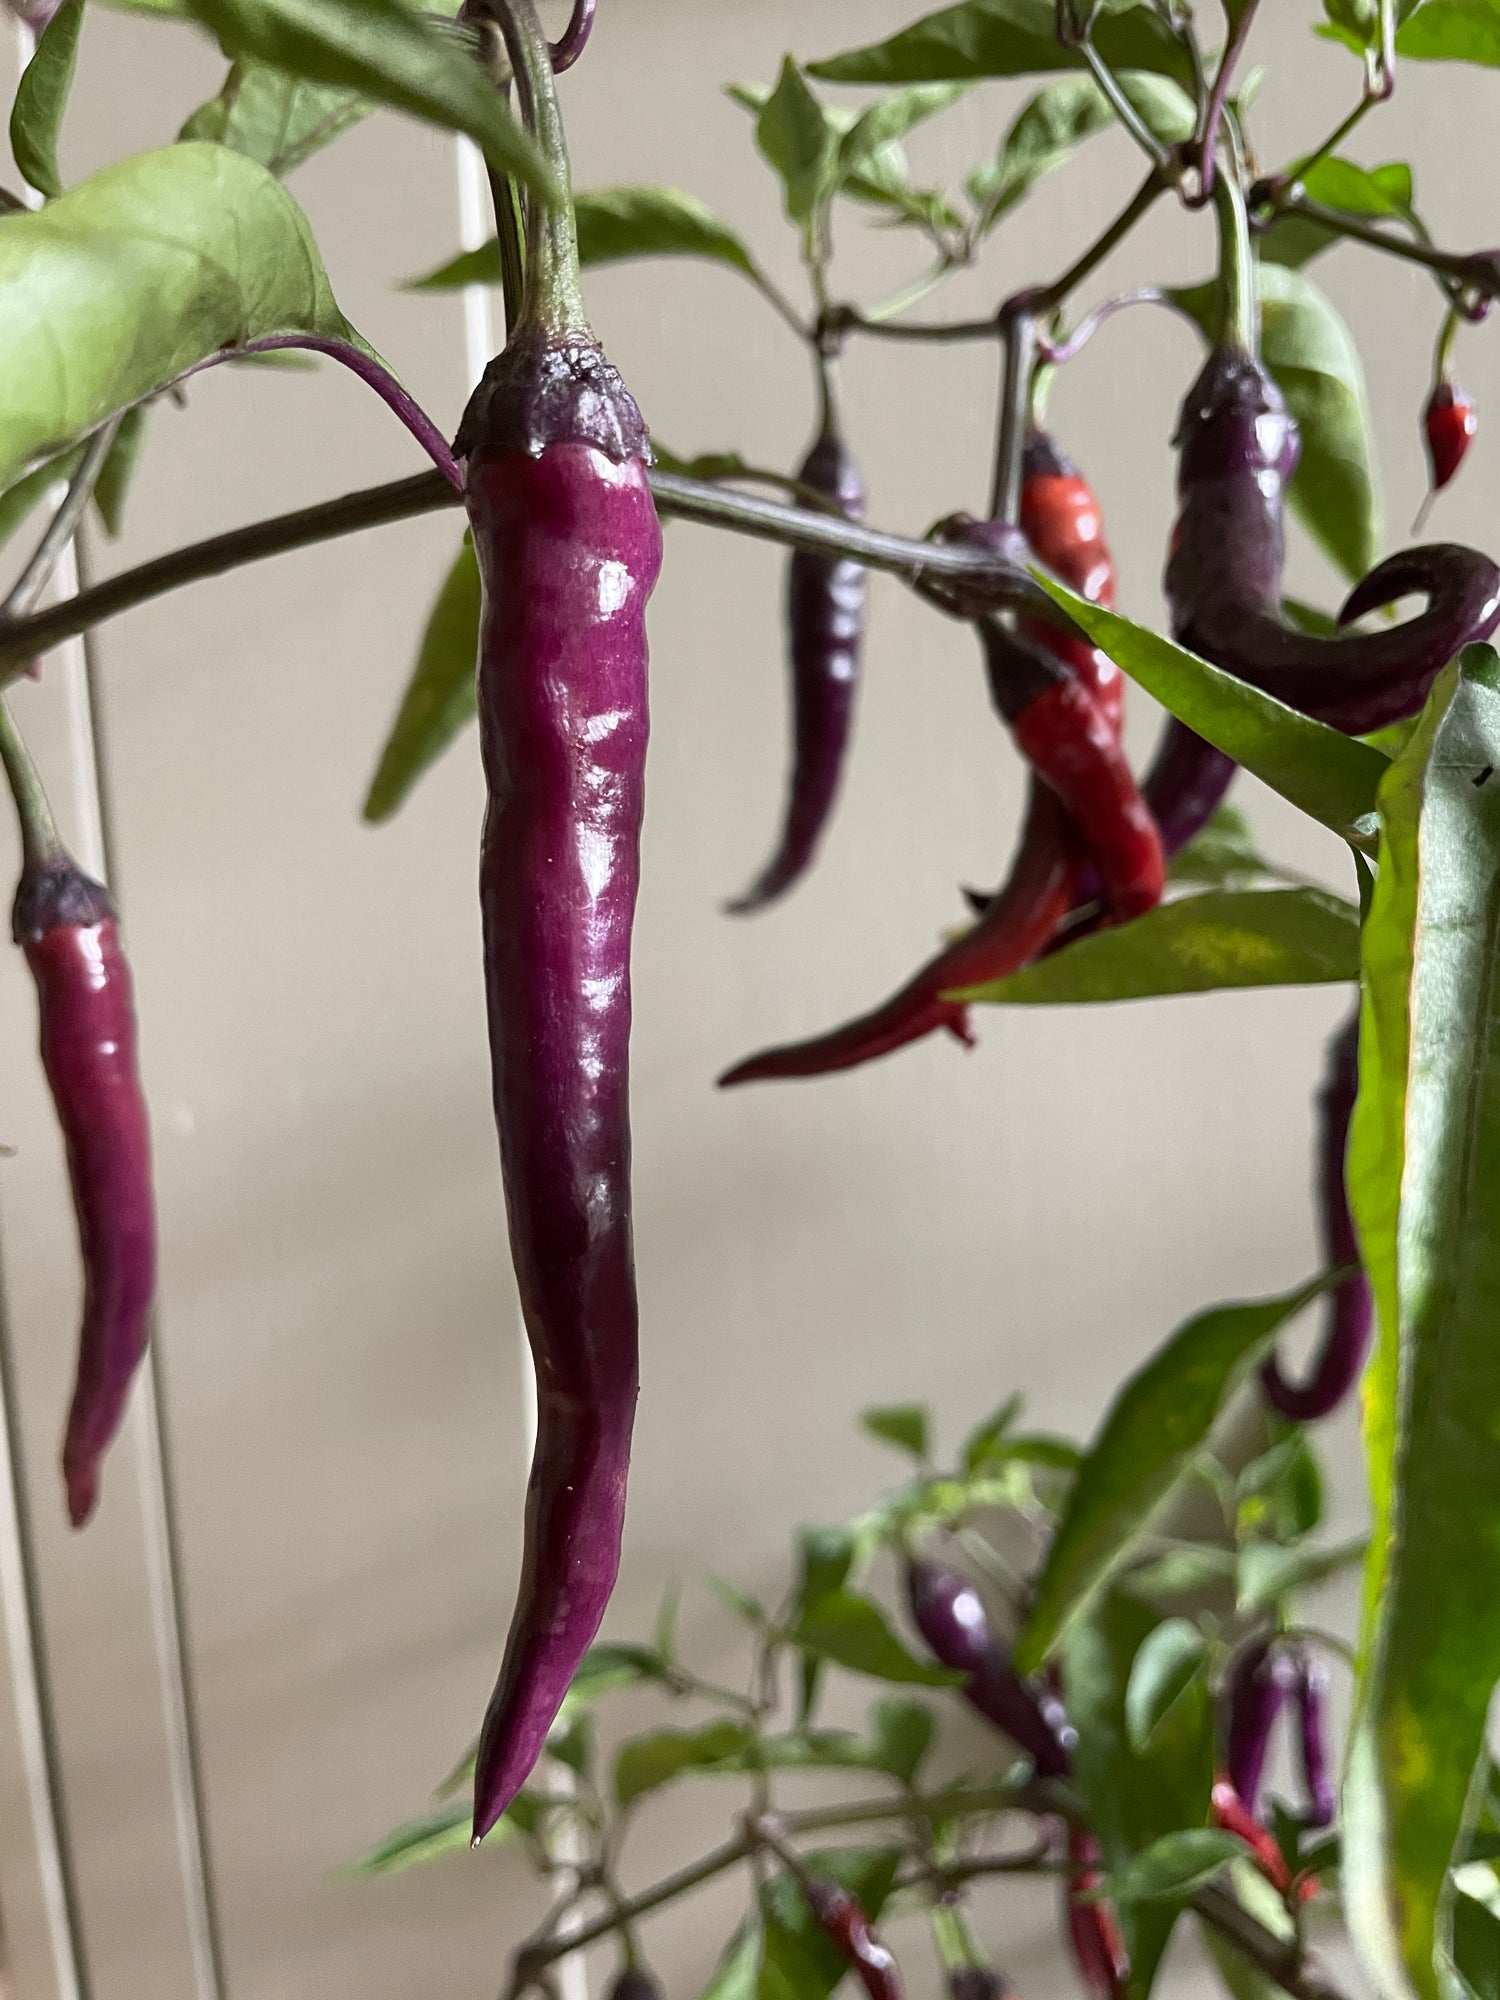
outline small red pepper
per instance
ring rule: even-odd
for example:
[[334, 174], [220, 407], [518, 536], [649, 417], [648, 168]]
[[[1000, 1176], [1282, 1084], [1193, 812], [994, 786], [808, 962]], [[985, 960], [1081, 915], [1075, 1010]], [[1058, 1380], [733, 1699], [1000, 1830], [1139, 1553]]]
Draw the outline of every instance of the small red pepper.
[[[1097, 497], [1074, 463], [1049, 433], [1033, 428], [1024, 451], [1019, 525], [1037, 559], [1083, 598], [1111, 609], [1116, 602], [1116, 578], [1113, 558], [1104, 537], [1103, 520]], [[1022, 621], [1021, 630], [1070, 665], [1099, 701], [1118, 734], [1123, 720], [1125, 676], [1103, 651], [1040, 620]]]
[[[1232, 1783], [1221, 1777], [1212, 1787], [1211, 1804], [1215, 1824], [1244, 1842], [1261, 1873], [1285, 1897], [1294, 1891], [1294, 1880], [1286, 1859], [1274, 1837], [1251, 1813]], [[1306, 1901], [1318, 1892], [1316, 1879], [1309, 1877], [1295, 1883], [1295, 1891], [1299, 1900]]]
[[1068, 1834], [1068, 1856], [1074, 1867], [1064, 1888], [1067, 1931], [1077, 1969], [1092, 2000], [1122, 2000], [1130, 1982], [1130, 1962], [1113, 1908], [1105, 1901], [1085, 1899], [1104, 1879], [1099, 1867], [1100, 1851], [1095, 1837], [1075, 1827]]
[[842, 1885], [825, 1876], [805, 1872], [800, 1879], [801, 1890], [818, 1925], [845, 1958], [871, 2000], [904, 2000], [904, 1983], [893, 1955], [874, 1933], [860, 1903]]
[[1468, 452], [1478, 429], [1477, 407], [1469, 391], [1454, 379], [1444, 376], [1433, 388], [1424, 411], [1423, 426], [1434, 492], [1446, 487], [1456, 474]]

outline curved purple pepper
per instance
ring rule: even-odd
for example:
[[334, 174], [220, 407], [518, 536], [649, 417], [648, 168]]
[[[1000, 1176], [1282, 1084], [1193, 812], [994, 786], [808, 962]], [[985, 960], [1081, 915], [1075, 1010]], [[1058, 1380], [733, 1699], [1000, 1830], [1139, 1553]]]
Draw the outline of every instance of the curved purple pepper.
[[1240, 352], [1218, 349], [1210, 357], [1184, 402], [1176, 438], [1181, 508], [1165, 579], [1175, 635], [1181, 643], [1218, 666], [1303, 712], [1352, 733], [1364, 733], [1415, 712], [1436, 675], [1467, 643], [1487, 637], [1500, 621], [1500, 570], [1485, 555], [1454, 544], [1435, 544], [1398, 553], [1372, 570], [1349, 595], [1338, 617], [1343, 626], [1408, 594], [1423, 593], [1429, 601], [1419, 616], [1386, 630], [1320, 639], [1295, 631], [1280, 616], [1285, 494], [1297, 457], [1297, 431], [1278, 388], [1257, 360]]
[[1261, 1639], [1244, 1648], [1232, 1664], [1225, 1692], [1226, 1777], [1248, 1812], [1254, 1814], [1272, 1731], [1287, 1699], [1295, 1693], [1300, 1678], [1297, 1663], [1275, 1640]]
[[1337, 1806], [1336, 1788], [1329, 1766], [1325, 1734], [1326, 1706], [1329, 1677], [1325, 1663], [1304, 1646], [1296, 1649], [1297, 1679], [1295, 1694], [1298, 1728], [1298, 1744], [1311, 1826], [1323, 1827], [1333, 1824]]
[[[783, 823], [776, 851], [749, 889], [725, 907], [729, 914], [744, 915], [763, 909], [787, 893], [810, 867], [838, 796], [859, 685], [868, 590], [867, 572], [859, 563], [796, 551], [789, 564], [786, 609], [793, 712], [793, 749]], [[830, 500], [848, 520], [862, 521], [868, 501], [862, 478], [840, 435], [831, 401], [825, 397], [823, 428], [797, 476], [800, 483]]]
[[916, 1628], [941, 1665], [966, 1676], [963, 1691], [968, 1702], [1031, 1757], [1039, 1775], [1062, 1777], [1071, 1770], [1071, 1750], [1078, 1739], [1059, 1697], [1046, 1686], [1025, 1680], [1014, 1671], [1007, 1648], [996, 1638], [978, 1590], [966, 1577], [938, 1562], [918, 1556], [907, 1567], [908, 1600]]
[[[484, 591], [478, 666], [481, 753], [488, 787], [480, 879], [494, 1100], [514, 1266], [537, 1378], [538, 1436], [528, 1492], [521, 1585], [502, 1667], [480, 1731], [475, 1780], [475, 1839], [493, 1826], [531, 1772], [576, 1669], [599, 1626], [617, 1574], [638, 1376], [637, 1308], [632, 1251], [628, 1082], [631, 938], [638, 882], [647, 720], [645, 605], [660, 568], [662, 540], [646, 476], [649, 445], [637, 407], [587, 329], [577, 289], [572, 217], [535, 204], [530, 215], [527, 294], [512, 339], [471, 398], [454, 448], [465, 463], [465, 498]], [[546, 46], [531, 0], [506, 0], [502, 23], [528, 121], [565, 172]]]
[[[1288, 1380], [1274, 1351], [1263, 1366], [1260, 1377], [1264, 1398], [1278, 1413], [1295, 1422], [1312, 1422], [1327, 1416], [1341, 1403], [1360, 1376], [1369, 1347], [1374, 1321], [1373, 1294], [1362, 1268], [1336, 1286], [1330, 1297], [1322, 1343], [1308, 1379], [1299, 1386]], [[1360, 1249], [1346, 1188], [1345, 1165], [1350, 1126], [1358, 1091], [1359, 1014], [1357, 1010], [1329, 1043], [1319, 1102], [1318, 1192], [1321, 1232], [1329, 1266], [1359, 1265]]]

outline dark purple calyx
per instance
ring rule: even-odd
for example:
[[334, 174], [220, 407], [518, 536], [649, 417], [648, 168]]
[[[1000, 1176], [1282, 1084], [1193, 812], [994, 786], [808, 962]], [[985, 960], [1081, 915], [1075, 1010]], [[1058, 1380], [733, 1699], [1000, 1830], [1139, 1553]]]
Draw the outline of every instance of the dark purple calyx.
[[60, 851], [23, 870], [12, 907], [12, 936], [21, 947], [39, 941], [47, 932], [59, 928], [86, 928], [115, 918], [116, 913], [106, 888], [83, 871], [65, 852]]
[[1300, 1680], [1297, 1663], [1277, 1641], [1264, 1639], [1246, 1645], [1232, 1663], [1224, 1692], [1225, 1771], [1229, 1781], [1248, 1812], [1254, 1814], [1273, 1728], [1287, 1699], [1294, 1694]]
[[1214, 664], [1309, 715], [1353, 733], [1364, 733], [1416, 711], [1439, 671], [1468, 643], [1487, 637], [1500, 621], [1500, 568], [1477, 551], [1445, 543], [1402, 552], [1377, 567], [1352, 592], [1339, 617], [1343, 626], [1410, 593], [1427, 597], [1426, 609], [1402, 624], [1374, 632], [1318, 637], [1295, 631], [1280, 614], [1285, 492], [1297, 459], [1297, 432], [1279, 390], [1258, 362], [1240, 352], [1213, 353], [1183, 403], [1178, 431], [1180, 513], [1166, 575], [1166, 590], [1177, 640]]
[[619, 464], [632, 459], [651, 462], [649, 434], [638, 407], [619, 374], [591, 335], [571, 332], [555, 336], [530, 327], [520, 331], [486, 369], [467, 406], [454, 443], [454, 454], [462, 460], [481, 447], [493, 451], [517, 450], [534, 457], [552, 445], [569, 442], [588, 444]]
[[[1265, 1399], [1277, 1412], [1292, 1421], [1309, 1422], [1326, 1417], [1339, 1406], [1360, 1377], [1369, 1348], [1374, 1322], [1373, 1294], [1366, 1273], [1359, 1267], [1335, 1286], [1329, 1298], [1322, 1341], [1308, 1377], [1298, 1385], [1288, 1379], [1275, 1352], [1265, 1361], [1260, 1378]], [[1349, 1131], [1358, 1091], [1359, 1014], [1357, 1010], [1330, 1042], [1319, 1100], [1317, 1187], [1320, 1227], [1328, 1266], [1360, 1266], [1360, 1247], [1347, 1193], [1345, 1173]]]
[[662, 2000], [661, 1988], [653, 1976], [639, 1966], [626, 1966], [620, 1971], [609, 1991], [608, 2000]]
[[1013, 1991], [1011, 1984], [1003, 1973], [992, 1967], [968, 1965], [950, 1968], [947, 1977], [949, 2000], [1008, 2000]]

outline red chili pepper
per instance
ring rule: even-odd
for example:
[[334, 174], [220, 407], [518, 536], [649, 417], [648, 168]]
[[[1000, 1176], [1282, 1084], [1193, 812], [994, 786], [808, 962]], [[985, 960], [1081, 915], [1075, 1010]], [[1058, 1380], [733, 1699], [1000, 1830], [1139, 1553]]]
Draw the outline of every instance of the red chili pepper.
[[[1260, 1871], [1282, 1895], [1290, 1895], [1293, 1885], [1292, 1873], [1274, 1837], [1255, 1818], [1243, 1802], [1234, 1786], [1226, 1779], [1221, 1778], [1212, 1786], [1211, 1803], [1215, 1824], [1242, 1840], [1250, 1851]], [[1316, 1883], [1303, 1884], [1303, 1898], [1316, 1891]]]
[[69, 1517], [75, 1528], [86, 1524], [97, 1504], [100, 1462], [121, 1425], [135, 1372], [146, 1350], [156, 1271], [156, 1237], [148, 1114], [138, 1075], [137, 1035], [131, 974], [120, 943], [116, 916], [105, 888], [82, 871], [60, 844], [41, 785], [7, 710], [0, 704], [0, 750], [21, 817], [24, 866], [12, 911], [13, 936], [25, 953], [38, 993], [41, 1058], [65, 1143], [85, 1280], [75, 1384], [62, 1453]]
[[800, 1878], [801, 1890], [818, 1925], [843, 1955], [871, 2000], [904, 2000], [904, 1984], [894, 1956], [872, 1931], [869, 1921], [857, 1900], [841, 1885], [828, 1877], [807, 1873]]
[[[1112, 609], [1116, 598], [1116, 577], [1112, 555], [1106, 543], [1098, 500], [1074, 463], [1049, 434], [1033, 428], [1025, 446], [1020, 511], [1020, 527], [1037, 560], [1085, 599]], [[1125, 677], [1104, 652], [1040, 620], [1022, 621], [1021, 630], [1070, 665], [1095, 696], [1118, 734], [1123, 720]]]
[[1064, 1889], [1067, 1930], [1075, 1961], [1085, 1988], [1094, 2000], [1122, 2000], [1130, 1981], [1130, 1962], [1113, 1908], [1106, 1902], [1084, 1898], [1104, 1880], [1099, 1868], [1100, 1852], [1094, 1836], [1072, 1827], [1068, 1836], [1068, 1854], [1075, 1867]]
[[[793, 754], [782, 830], [775, 853], [749, 890], [727, 906], [729, 914], [749, 914], [785, 896], [810, 867], [835, 803], [841, 781], [859, 683], [867, 599], [867, 574], [861, 564], [797, 551], [790, 561], [786, 609], [793, 705]], [[832, 501], [849, 520], [862, 520], [867, 500], [861, 476], [842, 439], [825, 377], [823, 427], [798, 475], [799, 482]]]
[[[661, 536], [645, 473], [649, 447], [638, 410], [586, 327], [578, 286], [572, 214], [530, 205], [526, 293], [511, 340], [470, 401], [455, 449], [465, 463], [465, 496], [485, 594], [478, 655], [481, 746], [489, 793], [480, 871], [495, 1107], [515, 1269], [537, 1375], [538, 1423], [519, 1596], [501, 1672], [481, 1730], [475, 1781], [475, 1838], [491, 1829], [527, 1777], [609, 1599], [617, 1571], [638, 1374], [629, 1166], [630, 945], [637, 888], [647, 726], [645, 605], [661, 564]], [[499, 13], [525, 116], [560, 174], [567, 172], [546, 46], [532, 0], [506, 0]]]
[[1478, 429], [1477, 407], [1468, 390], [1450, 377], [1444, 377], [1433, 388], [1424, 411], [1423, 425], [1434, 491], [1441, 490], [1452, 480], [1466, 456]]

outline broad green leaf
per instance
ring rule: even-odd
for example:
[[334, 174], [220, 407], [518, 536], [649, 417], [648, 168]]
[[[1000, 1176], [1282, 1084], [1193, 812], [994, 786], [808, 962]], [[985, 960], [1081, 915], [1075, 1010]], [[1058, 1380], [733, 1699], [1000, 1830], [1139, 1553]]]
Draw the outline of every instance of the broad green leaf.
[[1399, 56], [1423, 60], [1463, 61], [1486, 66], [1500, 66], [1500, 12], [1485, 0], [1426, 0], [1401, 28], [1396, 39]]
[[759, 1991], [763, 1937], [762, 1927], [758, 1919], [750, 1919], [740, 1925], [731, 1937], [700, 2000], [756, 2000]]
[[[1376, 1583], [1362, 1679], [1349, 1815], [1371, 1814], [1347, 1853], [1345, 1871], [1362, 1921], [1370, 1903], [1383, 1901], [1407, 1977], [1419, 1995], [1437, 1995], [1443, 1982], [1433, 1960], [1450, 1952], [1451, 1894], [1445, 1878], [1465, 1827], [1491, 1693], [1500, 1674], [1500, 1595], [1493, 1587], [1500, 1545], [1500, 1354], [1494, 1335], [1500, 1307], [1500, 1023], [1494, 989], [1500, 944], [1500, 660], [1489, 647], [1470, 647], [1432, 697], [1434, 727], [1418, 804], [1412, 968], [1407, 992], [1409, 1040], [1396, 1253], [1400, 1359], [1396, 1391], [1389, 1533], [1378, 1515], [1371, 1561]], [[1387, 1379], [1376, 1386], [1375, 1441], [1385, 1443]], [[1424, 731], [1396, 767], [1420, 754]]]
[[1319, 1523], [1322, 1511], [1322, 1481], [1318, 1461], [1303, 1427], [1297, 1426], [1280, 1442], [1244, 1469], [1235, 1483], [1236, 1532], [1241, 1538], [1256, 1532], [1277, 1542], [1292, 1542], [1307, 1534]]
[[1414, 190], [1412, 170], [1405, 162], [1391, 162], [1370, 169], [1337, 155], [1328, 155], [1308, 169], [1300, 178], [1306, 195], [1323, 206], [1358, 215], [1411, 221]]
[[[1115, 126], [1115, 113], [1091, 76], [1066, 77], [1045, 86], [1023, 109], [1006, 134], [997, 158], [971, 176], [967, 188], [986, 232], [1048, 175], [1065, 164], [1087, 138]], [[1126, 72], [1118, 78], [1123, 90], [1153, 132], [1167, 144], [1190, 138], [1196, 123], [1194, 106], [1186, 91], [1170, 79], [1145, 72]]]
[[1275, 873], [1258, 852], [1249, 823], [1235, 806], [1226, 805], [1219, 807], [1208, 823], [1177, 855], [1169, 865], [1168, 878], [1173, 883], [1221, 887]]
[[[385, 1875], [404, 1871], [471, 1848], [473, 1813], [468, 1803], [432, 1812], [395, 1830], [349, 1868], [348, 1873], [359, 1876]], [[509, 1813], [501, 1818], [486, 1839], [486, 1844], [497, 1843], [513, 1836], [517, 1828]]]
[[560, 202], [563, 195], [547, 162], [465, 48], [396, 0], [188, 0], [191, 14], [214, 32], [231, 61], [248, 57], [316, 84], [349, 90], [447, 130], [462, 131], [477, 142], [495, 169], [513, 174], [543, 199]]
[[118, 537], [123, 530], [125, 502], [138, 465], [144, 443], [147, 414], [146, 406], [139, 406], [127, 412], [121, 421], [94, 487], [92, 500], [105, 530], [113, 538]]
[[1459, 1883], [1454, 1905], [1452, 1950], [1454, 1966], [1468, 1991], [1477, 2000], [1500, 2000], [1500, 1911], [1492, 1900], [1473, 1896]]
[[687, 1772], [710, 1769], [744, 1752], [755, 1736], [752, 1727], [745, 1722], [720, 1719], [693, 1731], [664, 1730], [625, 1742], [619, 1750], [614, 1767], [613, 1789], [617, 1805], [623, 1810], [642, 1797], [661, 1788]]
[[0, 482], [9, 482], [41, 455], [58, 451], [223, 349], [274, 334], [305, 332], [358, 342], [333, 300], [307, 221], [281, 185], [257, 163], [211, 144], [179, 144], [110, 165], [36, 213], [12, 216], [0, 228], [0, 372], [9, 386], [0, 415]]
[[1134, 1540], [1192, 1464], [1224, 1406], [1274, 1334], [1325, 1287], [1322, 1279], [1290, 1293], [1260, 1302], [1219, 1307], [1188, 1321], [1122, 1388], [1084, 1460], [1037, 1585], [1032, 1609], [1014, 1647], [1015, 1664], [1021, 1673], [1037, 1671], [1130, 1550]]
[[1162, 705], [1308, 815], [1348, 839], [1361, 840], [1387, 761], [1378, 750], [1302, 715], [1160, 636], [1084, 599], [1038, 571], [1038, 580], [1098, 646]]
[[316, 83], [253, 60], [234, 61], [221, 91], [187, 120], [179, 136], [182, 140], [212, 141], [254, 158], [279, 178], [285, 176], [366, 116], [371, 108], [369, 101], [348, 88]]
[[467, 726], [477, 713], [476, 663], [482, 589], [471, 540], [466, 534], [459, 554], [441, 588], [424, 633], [414, 669], [381, 754], [362, 809], [364, 818], [374, 824], [391, 818], [422, 774]]
[[[753, 276], [756, 268], [745, 245], [706, 205], [680, 190], [662, 187], [619, 187], [577, 194], [575, 204], [580, 260], [587, 267], [645, 257], [696, 257], [723, 264]], [[498, 249], [494, 238], [478, 249], [463, 253], [403, 287], [415, 291], [456, 289], [475, 283], [493, 285], [499, 282]]]
[[1132, 1664], [1125, 1699], [1125, 1719], [1130, 1743], [1137, 1752], [1146, 1749], [1162, 1719], [1203, 1670], [1206, 1654], [1205, 1640], [1200, 1629], [1187, 1618], [1166, 1619], [1144, 1640]]
[[929, 1453], [930, 1414], [923, 1405], [904, 1405], [865, 1411], [860, 1418], [861, 1427], [873, 1438], [893, 1446], [919, 1460], [926, 1459]]
[[1196, 1889], [1212, 1879], [1244, 1852], [1243, 1844], [1236, 1836], [1213, 1828], [1191, 1828], [1163, 1835], [1106, 1880], [1106, 1891], [1118, 1907], [1160, 1900], [1186, 1901]]
[[[1272, 262], [1260, 271], [1262, 356], [1299, 426], [1302, 450], [1289, 492], [1292, 509], [1332, 561], [1351, 578], [1363, 576], [1377, 559], [1380, 535], [1379, 504], [1370, 441], [1370, 419], [1362, 365], [1347, 326], [1323, 292], [1300, 271]], [[1173, 292], [1173, 298], [1208, 330], [1217, 310], [1215, 286]]]
[[10, 139], [16, 166], [30, 185], [50, 200], [64, 192], [57, 161], [57, 141], [76, 67], [77, 48], [84, 15], [85, 0], [65, 0], [41, 36], [18, 85], [10, 121]]
[[794, 1642], [819, 1658], [890, 1683], [935, 1686], [951, 1685], [961, 1678], [941, 1668], [932, 1667], [914, 1658], [895, 1636], [881, 1612], [867, 1600], [843, 1587], [825, 1593], [799, 1617], [791, 1635]]
[[[1086, 1802], [1106, 1868], [1115, 1875], [1161, 1836], [1204, 1825], [1214, 1768], [1214, 1710], [1204, 1681], [1193, 1683], [1167, 1713], [1145, 1752], [1130, 1745], [1124, 1702], [1133, 1664], [1157, 1619], [1145, 1606], [1111, 1593], [1071, 1629], [1062, 1657], [1064, 1697], [1079, 1739], [1074, 1752], [1074, 1776]], [[1181, 1908], [1171, 1900], [1126, 1905], [1117, 1912], [1131, 1963], [1130, 2000], [1145, 2000]]]
[[1301, 1589], [1309, 1588], [1361, 1562], [1367, 1552], [1367, 1538], [1361, 1538], [1329, 1548], [1305, 1546], [1285, 1547], [1269, 1541], [1251, 1540], [1240, 1552], [1237, 1583], [1237, 1608], [1244, 1615], [1276, 1607], [1285, 1597]]
[[962, 991], [965, 1002], [1007, 1005], [1092, 1004], [1156, 996], [1358, 979], [1359, 967], [1359, 914], [1356, 907], [1321, 889], [1218, 889], [1167, 903], [1128, 924], [1103, 928], [1005, 979]]
[[837, 170], [839, 180], [877, 167], [883, 153], [917, 126], [948, 108], [966, 94], [968, 86], [962, 83], [918, 84], [894, 93], [866, 107], [843, 134], [838, 147]]
[[1287, 215], [1272, 225], [1258, 241], [1258, 251], [1262, 272], [1269, 265], [1275, 264], [1300, 270], [1327, 251], [1338, 247], [1344, 239], [1334, 231], [1304, 216]]
[[[1084, 68], [1082, 54], [1057, 42], [1054, 0], [964, 0], [910, 25], [887, 40], [808, 65], [812, 76], [844, 83], [891, 84], [998, 77]], [[1097, 24], [1094, 40], [1110, 68], [1151, 70], [1187, 81], [1189, 72], [1183, 51], [1153, 10], [1143, 4], [1111, 9]]]
[[807, 84], [804, 74], [791, 56], [786, 57], [776, 85], [762, 107], [756, 124], [756, 139], [761, 152], [781, 180], [786, 211], [790, 220], [806, 229], [832, 195], [836, 186], [840, 140], [837, 128]]
[[936, 1726], [933, 1712], [921, 1703], [893, 1696], [880, 1700], [872, 1710], [869, 1762], [908, 1786], [913, 1783], [932, 1743]]

